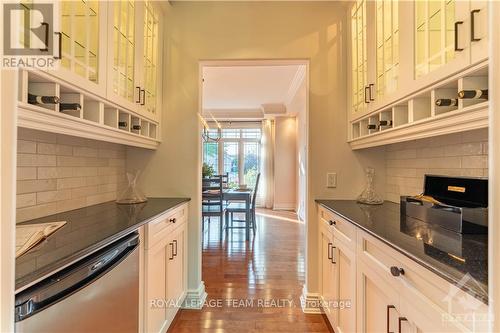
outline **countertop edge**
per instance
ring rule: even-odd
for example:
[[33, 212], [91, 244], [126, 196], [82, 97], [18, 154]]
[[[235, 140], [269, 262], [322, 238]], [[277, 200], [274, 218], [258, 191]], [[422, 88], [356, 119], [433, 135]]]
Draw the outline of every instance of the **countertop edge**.
[[157, 218], [161, 215], [191, 201], [191, 198], [173, 198], [182, 200], [182, 201], [173, 206], [168, 208], [153, 216], [125, 229], [94, 244], [84, 249], [74, 253], [63, 260], [60, 261], [61, 265], [58, 265], [58, 268], [53, 269], [42, 275], [36, 279], [20, 286], [18, 286], [16, 282], [15, 293], [16, 294], [41, 281], [51, 275], [71, 265], [77, 261], [81, 260], [105, 247], [111, 243], [135, 230]]
[[383, 237], [372, 231], [366, 228], [354, 221], [350, 218], [340, 213], [331, 207], [327, 206], [324, 202], [330, 200], [326, 199], [315, 199], [316, 203], [326, 209], [338, 215], [347, 221], [371, 235], [405, 256], [412, 260], [423, 267], [464, 291], [482, 302], [488, 306], [488, 295], [479, 294], [473, 290], [461, 284], [459, 285], [460, 280], [458, 280], [453, 277], [446, 274], [431, 266], [424, 261], [416, 257], [407, 251], [392, 243]]

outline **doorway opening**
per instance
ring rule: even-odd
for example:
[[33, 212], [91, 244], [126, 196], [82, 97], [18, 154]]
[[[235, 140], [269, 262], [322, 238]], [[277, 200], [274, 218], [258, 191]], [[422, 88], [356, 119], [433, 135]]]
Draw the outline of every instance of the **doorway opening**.
[[222, 241], [224, 237], [245, 241], [253, 240], [259, 228], [259, 215], [280, 211], [296, 214], [297, 220], [304, 222], [307, 216], [308, 116], [308, 60], [243, 60], [239, 61], [200, 61], [200, 118], [203, 125], [203, 133], [200, 138], [202, 149], [202, 236], [204, 247], [212, 241]]
[[[202, 211], [216, 208], [214, 215], [202, 213], [201, 238], [201, 274], [208, 294], [207, 301], [238, 297], [245, 302], [255, 299], [276, 299], [282, 297], [283, 287], [288, 291], [290, 304], [300, 304], [306, 273], [306, 257], [308, 202], [308, 99], [309, 95], [308, 76], [308, 60], [265, 60], [261, 61], [200, 61], [199, 77], [200, 87], [199, 114], [203, 129], [199, 136], [201, 156], [199, 168], [203, 171], [201, 185]], [[254, 318], [259, 312], [258, 307], [245, 307], [244, 318]]]

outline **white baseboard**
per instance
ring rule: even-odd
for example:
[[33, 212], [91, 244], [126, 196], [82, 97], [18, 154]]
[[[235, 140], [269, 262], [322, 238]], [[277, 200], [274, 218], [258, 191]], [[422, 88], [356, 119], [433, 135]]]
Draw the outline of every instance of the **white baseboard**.
[[291, 211], [295, 211], [296, 209], [295, 204], [293, 203], [288, 204], [284, 203], [286, 204], [274, 204], [273, 209], [274, 210], [280, 210]]
[[202, 309], [203, 306], [207, 297], [207, 293], [205, 291], [205, 286], [203, 281], [201, 281], [200, 284], [197, 289], [189, 290], [186, 292], [186, 296], [182, 306], [183, 309]]
[[303, 312], [307, 314], [322, 314], [323, 312], [321, 305], [321, 298], [319, 294], [317, 293], [309, 293], [307, 290], [306, 285], [304, 285], [302, 290], [302, 294], [300, 298], [301, 305], [302, 309]]

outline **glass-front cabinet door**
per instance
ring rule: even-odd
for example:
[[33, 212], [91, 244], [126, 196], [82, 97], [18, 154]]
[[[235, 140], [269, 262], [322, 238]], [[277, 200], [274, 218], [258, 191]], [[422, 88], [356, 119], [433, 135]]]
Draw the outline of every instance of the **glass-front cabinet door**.
[[140, 87], [137, 80], [137, 72], [136, 60], [137, 62], [136, 34], [137, 26], [136, 21], [137, 9], [136, 2], [131, 0], [125, 1], [113, 1], [108, 3], [108, 24], [111, 29], [108, 35], [109, 40], [108, 44], [111, 52], [108, 52], [109, 72], [108, 93], [108, 97], [119, 104], [135, 110], [140, 102]]
[[110, 46], [108, 54], [108, 74], [108, 98], [125, 107], [153, 120], [159, 120], [158, 111], [159, 107], [157, 98], [161, 80], [160, 33], [159, 10], [153, 1], [122, 0], [108, 2], [108, 28], [108, 42]]
[[159, 48], [158, 50], [159, 26], [158, 13], [151, 1], [144, 1], [144, 30], [143, 77], [143, 94], [145, 111], [149, 113], [154, 118], [156, 118], [157, 107], [156, 103], [157, 99], [158, 80], [158, 75], [162, 75], [159, 70], [158, 56]]
[[106, 49], [105, 43], [107, 7], [105, 2], [82, 0], [69, 0], [67, 1], [53, 1], [54, 9], [58, 16], [54, 23], [55, 38], [54, 43], [55, 53], [60, 53], [60, 61], [58, 70], [50, 71], [50, 73], [74, 85], [85, 89], [105, 98], [106, 77], [105, 73]]
[[450, 72], [455, 69], [459, 69], [467, 65], [470, 60], [470, 40], [469, 1], [442, 0], [421, 0], [414, 2], [414, 79], [419, 80], [422, 76], [439, 77], [444, 72]]
[[369, 100], [367, 50], [367, 8], [365, 0], [357, 0], [353, 5], [351, 9], [351, 93], [351, 108], [353, 113], [361, 112], [365, 110]]
[[375, 84], [376, 96], [379, 97], [395, 92], [398, 88], [399, 74], [399, 10], [398, 1], [384, 0], [376, 0], [376, 80]]

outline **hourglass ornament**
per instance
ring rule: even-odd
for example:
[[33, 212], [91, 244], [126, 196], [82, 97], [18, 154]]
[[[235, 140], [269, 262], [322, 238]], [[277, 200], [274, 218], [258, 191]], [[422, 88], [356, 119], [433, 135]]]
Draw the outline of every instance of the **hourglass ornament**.
[[366, 168], [365, 173], [366, 171], [366, 186], [365, 190], [361, 193], [357, 199], [357, 202], [365, 204], [376, 205], [383, 204], [383, 201], [375, 191], [374, 189], [373, 182], [375, 171], [373, 168]]

